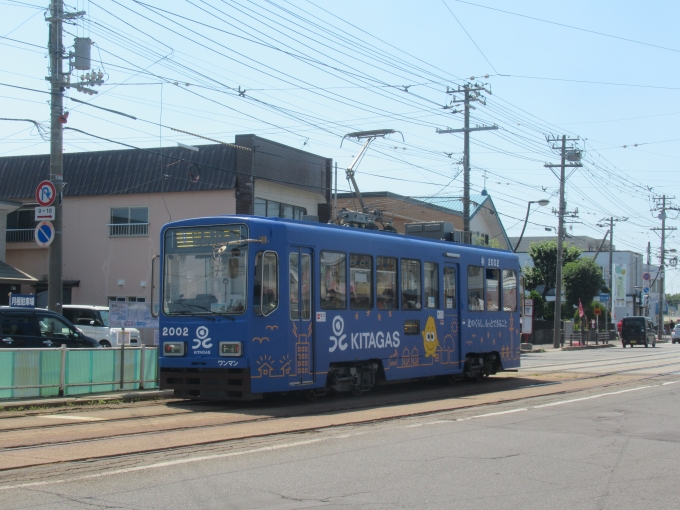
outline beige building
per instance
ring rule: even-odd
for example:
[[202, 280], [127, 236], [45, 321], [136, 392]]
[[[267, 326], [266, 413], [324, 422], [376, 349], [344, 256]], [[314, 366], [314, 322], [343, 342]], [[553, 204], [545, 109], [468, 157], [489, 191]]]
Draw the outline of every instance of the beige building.
[[[407, 197], [384, 191], [361, 193], [365, 206], [372, 211], [376, 209], [380, 210], [386, 220], [390, 220], [398, 232], [405, 233], [404, 225], [408, 223], [431, 222], [448, 222], [453, 224], [455, 231], [463, 231], [463, 203], [461, 198], [439, 197]], [[510, 249], [510, 243], [490, 195], [480, 195], [470, 196], [470, 229], [474, 239], [478, 238], [479, 244], [488, 244], [491, 239], [495, 239], [500, 247], [504, 249]], [[356, 211], [361, 211], [360, 203], [354, 193], [339, 193], [337, 200], [337, 211], [343, 208]]]
[[[170, 221], [188, 218], [229, 214], [256, 214], [300, 218], [304, 215], [318, 216], [321, 221], [329, 221], [331, 160], [251, 135], [238, 135], [234, 145], [200, 145], [197, 152], [180, 147], [64, 154], [63, 241], [63, 303], [107, 305], [110, 300], [147, 301], [151, 298], [151, 259], [159, 250], [160, 228]], [[49, 179], [49, 155], [0, 158], [0, 226], [6, 249], [0, 250], [7, 265], [6, 272], [0, 265], [0, 284], [10, 285], [2, 276], [11, 271], [13, 291], [37, 296], [37, 306], [46, 306], [48, 279], [48, 249], [39, 247], [34, 238], [35, 189], [41, 181]], [[6, 292], [0, 298], [0, 304], [8, 304]], [[251, 150], [254, 144], [256, 149], [254, 166]]]

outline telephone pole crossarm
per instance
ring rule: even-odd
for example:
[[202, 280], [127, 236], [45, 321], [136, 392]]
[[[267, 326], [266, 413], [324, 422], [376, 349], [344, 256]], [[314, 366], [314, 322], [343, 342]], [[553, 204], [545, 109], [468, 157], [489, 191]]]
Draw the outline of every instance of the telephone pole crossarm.
[[[454, 95], [457, 94], [463, 94], [463, 99], [452, 98], [450, 104], [464, 104], [464, 127], [460, 129], [438, 129], [435, 131], [439, 134], [464, 133], [463, 165], [464, 185], [463, 210], [463, 242], [466, 244], [471, 244], [470, 222], [470, 133], [477, 131], [498, 130], [498, 125], [488, 126], [482, 126], [470, 127], [470, 108], [475, 109], [470, 103], [476, 100], [485, 106], [485, 98], [479, 93], [482, 92], [492, 93], [479, 83], [474, 84], [466, 83], [463, 87], [459, 86], [456, 90], [447, 87], [446, 93]], [[459, 111], [454, 109], [453, 114]], [[450, 108], [450, 105], [443, 108]]]

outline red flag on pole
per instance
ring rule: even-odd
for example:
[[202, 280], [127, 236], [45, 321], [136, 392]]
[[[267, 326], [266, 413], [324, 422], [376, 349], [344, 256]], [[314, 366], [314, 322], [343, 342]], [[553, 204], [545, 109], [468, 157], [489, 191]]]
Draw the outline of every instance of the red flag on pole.
[[579, 300], [579, 316], [581, 319], [584, 315], [584, 310], [580, 298]]

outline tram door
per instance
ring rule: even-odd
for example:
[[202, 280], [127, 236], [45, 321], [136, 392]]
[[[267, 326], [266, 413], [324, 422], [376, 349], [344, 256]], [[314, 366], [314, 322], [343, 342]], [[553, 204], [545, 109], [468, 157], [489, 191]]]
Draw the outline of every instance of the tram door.
[[444, 305], [444, 320], [446, 331], [451, 332], [444, 336], [443, 354], [445, 358], [444, 362], [449, 364], [453, 368], [458, 368], [462, 369], [461, 360], [461, 331], [460, 310], [459, 287], [458, 282], [459, 268], [459, 264], [445, 264], [443, 269]]
[[294, 357], [293, 362], [297, 377], [296, 383], [310, 383], [314, 381], [314, 352], [312, 294], [314, 288], [313, 281], [314, 270], [312, 266], [313, 258], [311, 249], [302, 247], [293, 247], [289, 254], [290, 304], [290, 317], [292, 324], [288, 339], [294, 346]]

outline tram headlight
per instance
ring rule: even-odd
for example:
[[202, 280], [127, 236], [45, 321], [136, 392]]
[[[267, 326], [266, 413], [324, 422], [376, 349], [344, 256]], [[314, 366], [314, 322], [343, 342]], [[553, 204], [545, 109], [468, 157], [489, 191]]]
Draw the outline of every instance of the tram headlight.
[[184, 342], [165, 342], [163, 345], [163, 352], [165, 356], [184, 356], [186, 351]]
[[242, 354], [242, 342], [228, 341], [230, 342], [219, 342], [219, 355], [229, 357], [240, 357]]

